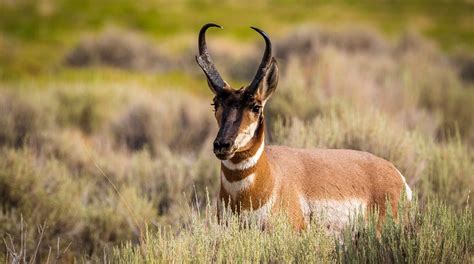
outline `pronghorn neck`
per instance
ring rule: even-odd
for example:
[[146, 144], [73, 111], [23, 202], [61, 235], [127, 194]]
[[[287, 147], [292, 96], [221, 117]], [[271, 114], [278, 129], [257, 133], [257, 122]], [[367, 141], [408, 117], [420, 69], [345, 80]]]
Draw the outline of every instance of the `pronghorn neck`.
[[244, 151], [235, 154], [231, 160], [222, 161], [221, 166], [221, 186], [224, 192], [228, 194], [227, 199], [231, 198], [231, 205], [239, 205], [244, 210], [251, 208], [257, 209], [271, 198], [274, 185], [274, 180], [271, 174], [267, 157], [265, 152], [264, 131], [264, 124], [262, 122], [256, 132], [255, 136], [250, 143], [250, 147]]

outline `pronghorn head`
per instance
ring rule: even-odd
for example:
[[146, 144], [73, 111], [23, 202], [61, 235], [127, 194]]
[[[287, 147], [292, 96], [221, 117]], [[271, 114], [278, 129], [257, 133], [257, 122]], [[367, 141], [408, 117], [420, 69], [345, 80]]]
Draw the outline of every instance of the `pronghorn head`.
[[214, 152], [217, 157], [222, 160], [226, 160], [232, 158], [236, 152], [244, 151], [250, 148], [252, 144], [252, 140], [263, 122], [263, 109], [267, 101], [276, 88], [278, 81], [278, 70], [276, 61], [272, 54], [272, 49], [271, 42], [267, 34], [258, 28], [250, 27], [258, 32], [264, 39], [266, 46], [260, 65], [254, 78], [248, 86], [238, 89], [234, 89], [226, 82], [222, 78], [216, 69], [207, 49], [205, 34], [206, 30], [211, 27], [222, 27], [215, 24], [206, 24], [201, 29], [199, 33], [199, 56], [196, 57], [197, 62], [202, 69], [207, 78], [208, 85], [215, 96], [213, 100], [213, 104], [215, 112], [215, 116], [219, 127], [219, 131], [214, 142]]

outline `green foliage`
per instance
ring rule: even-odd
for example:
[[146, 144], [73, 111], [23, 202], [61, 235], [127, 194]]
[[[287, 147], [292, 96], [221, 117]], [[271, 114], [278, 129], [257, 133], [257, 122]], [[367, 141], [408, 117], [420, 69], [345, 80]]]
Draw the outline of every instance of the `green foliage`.
[[188, 262], [206, 263], [245, 262], [326, 263], [416, 263], [422, 262], [437, 263], [469, 263], [474, 245], [472, 220], [472, 213], [469, 209], [457, 215], [444, 204], [435, 199], [430, 201], [420, 208], [417, 203], [401, 210], [398, 219], [388, 217], [379, 236], [376, 230], [376, 220], [372, 215], [366, 223], [362, 218], [357, 220], [341, 234], [334, 237], [319, 226], [316, 221], [311, 228], [300, 233], [293, 231], [282, 217], [274, 216], [271, 229], [263, 232], [256, 226], [242, 228], [238, 219], [229, 215], [226, 217], [227, 226], [219, 225], [212, 213], [215, 209], [208, 206], [205, 214], [192, 213], [192, 222], [177, 233], [165, 228], [155, 232], [149, 231], [144, 242], [138, 246], [130, 244], [115, 248], [113, 261], [120, 263], [141, 263]]
[[[212, 223], [215, 209], [206, 207], [211, 196], [211, 204], [218, 190], [218, 163], [209, 150], [216, 128], [209, 129], [213, 117], [207, 100], [190, 97], [174, 92], [151, 93], [136, 88], [132, 95], [128, 90], [115, 88], [113, 97], [97, 97], [96, 104], [114, 114], [103, 115], [101, 129], [87, 132], [78, 123], [66, 123], [57, 118], [65, 108], [50, 104], [59, 92], [53, 88], [38, 92], [39, 99], [34, 104], [39, 110], [38, 115], [50, 114], [53, 123], [38, 131], [46, 136], [34, 143], [25, 143], [19, 150], [5, 144], [1, 154], [3, 158], [0, 162], [0, 190], [3, 212], [0, 218], [3, 233], [12, 233], [14, 242], [19, 244], [21, 218], [25, 219], [27, 233], [34, 234], [36, 225], [47, 223], [38, 255], [39, 259], [45, 260], [49, 247], [55, 245], [57, 238], [61, 238], [63, 248], [72, 243], [61, 259], [65, 261], [73, 257], [100, 258], [105, 250], [110, 257], [112, 247], [127, 242], [129, 246], [115, 249], [115, 256], [121, 260], [158, 262], [174, 258], [186, 261], [224, 261], [230, 259], [246, 261], [331, 261], [404, 259], [413, 260], [431, 259], [435, 261], [446, 259], [465, 260], [472, 247], [471, 235], [473, 202], [468, 198], [473, 186], [472, 176], [473, 164], [469, 146], [464, 145], [459, 137], [441, 143], [419, 131], [410, 131], [392, 119], [390, 114], [372, 109], [358, 109], [341, 99], [334, 99], [318, 106], [318, 113], [307, 116], [289, 118], [288, 112], [272, 113], [270, 134], [274, 143], [303, 147], [353, 148], [368, 151], [392, 161], [403, 173], [421, 201], [421, 205], [413, 205], [410, 222], [392, 226], [386, 231], [387, 239], [378, 241], [368, 228], [360, 239], [364, 247], [355, 247], [350, 242], [340, 245], [326, 237], [316, 228], [302, 234], [293, 233], [288, 225], [283, 225], [274, 232], [263, 233], [255, 229], [243, 230], [236, 227], [228, 229]], [[134, 122], [143, 122], [154, 148], [136, 149], [115, 137], [136, 126]], [[73, 90], [60, 90], [77, 98], [77, 102], [85, 101], [94, 94], [95, 88], [81, 88], [80, 92]], [[144, 120], [130, 117], [130, 110], [139, 105], [147, 106], [139, 111], [154, 118]], [[304, 113], [315, 106], [309, 99], [302, 107]], [[28, 252], [33, 252], [36, 245], [33, 240], [26, 245]], [[29, 93], [18, 93], [19, 100]], [[116, 124], [127, 124], [119, 130]], [[275, 97], [275, 104], [284, 99]], [[191, 113], [186, 112], [186, 107], [190, 107]], [[141, 247], [134, 246], [141, 240]], [[195, 210], [203, 212], [199, 217]]]
[[5, 93], [0, 96], [0, 128], [0, 146], [22, 147], [25, 143], [31, 143], [40, 140], [42, 136], [41, 132], [47, 129], [52, 123], [33, 102], [23, 99], [21, 99], [14, 95], [7, 93]]
[[417, 31], [434, 39], [444, 47], [455, 49], [459, 47], [473, 50], [474, 33], [472, 29], [474, 5], [468, 1], [386, 1], [382, 2], [364, 1], [305, 1], [296, 5], [291, 1], [240, 1], [238, 5], [232, 2], [194, 1], [175, 2], [167, 1], [141, 1], [121, 0], [117, 1], [105, 0], [100, 2], [89, 0], [78, 1], [58, 0], [19, 0], [21, 1], [0, 1], [0, 76], [7, 78], [29, 75], [48, 74], [62, 67], [62, 58], [83, 33], [100, 31], [111, 25], [136, 30], [161, 40], [194, 34], [202, 24], [212, 21], [225, 25], [226, 29], [222, 34], [230, 35], [244, 40], [254, 38], [254, 34], [247, 27], [251, 25], [258, 25], [274, 35], [282, 34], [294, 25], [302, 23], [316, 23], [324, 25], [353, 26], [355, 21], [364, 24], [369, 24], [390, 35], [399, 35], [407, 31]]
[[380, 238], [378, 238], [374, 222], [369, 221], [368, 225], [361, 221], [356, 225], [357, 235], [354, 241], [352, 232], [345, 232], [344, 243], [336, 246], [337, 256], [337, 262], [348, 263], [378, 263], [382, 262], [401, 263], [417, 263], [421, 262], [434, 263], [450, 262], [455, 263], [464, 263], [470, 261], [474, 243], [472, 236], [474, 230], [472, 224], [472, 212], [468, 209], [457, 215], [443, 203], [433, 198], [425, 204], [420, 209], [416, 203], [401, 211], [398, 219], [389, 218], [385, 223], [382, 229]]
[[[13, 245], [8, 248], [23, 248], [27, 252], [34, 252], [37, 244], [29, 239], [27, 244], [20, 243], [23, 236], [33, 237], [39, 224], [46, 226], [36, 258], [46, 261], [50, 247], [56, 247], [57, 238], [62, 240], [62, 251], [70, 243], [66, 253], [61, 254], [61, 261], [67, 262], [75, 257], [98, 258], [112, 245], [127, 241], [137, 241], [148, 223], [181, 225], [177, 220], [186, 221], [183, 201], [202, 200], [206, 198], [206, 188], [215, 193], [218, 185], [213, 176], [217, 174], [217, 164], [204, 144], [208, 145], [211, 141], [205, 140], [213, 130], [208, 127], [210, 122], [204, 122], [203, 105], [200, 101], [190, 112], [182, 106], [185, 101], [189, 107], [197, 100], [185, 95], [170, 101], [165, 93], [151, 95], [145, 91], [134, 95], [128, 92], [115, 90], [114, 96], [103, 96], [109, 89], [100, 84], [102, 93], [97, 93], [96, 87], [87, 88], [83, 86], [66, 89], [51, 88], [33, 93], [37, 98], [28, 102], [38, 111], [29, 111], [26, 120], [16, 118], [18, 110], [32, 93], [14, 92], [15, 96], [4, 94], [1, 100], [15, 107], [5, 106], [3, 113], [6, 119], [14, 122], [5, 122], [5, 130], [15, 137], [4, 142], [0, 149], [0, 194], [1, 198], [0, 231], [9, 241], [7, 234], [12, 236]], [[151, 106], [150, 98], [162, 100], [158, 107], [145, 108], [146, 114], [157, 118], [158, 125], [150, 126], [148, 132], [154, 143], [153, 149], [133, 149], [113, 136], [124, 132], [116, 129], [116, 124], [128, 116], [128, 110], [140, 103]], [[16, 129], [16, 122], [29, 122], [43, 116], [49, 116], [49, 125], [39, 123], [27, 132], [42, 136], [36, 140], [26, 140], [17, 146], [14, 139], [24, 137]], [[101, 127], [93, 127], [83, 124], [93, 124], [94, 115], [81, 119], [84, 105], [99, 109]], [[118, 105], [126, 111], [112, 113]], [[11, 260], [17, 252], [9, 251], [7, 257]], [[177, 135], [172, 131], [177, 127], [182, 132]], [[58, 100], [59, 96], [68, 99], [64, 101]], [[123, 92], [127, 95], [126, 99], [122, 98]]]
[[[350, 23], [355, 19], [367, 20], [385, 30], [398, 32], [405, 29], [408, 24], [423, 30], [428, 34], [440, 40], [448, 46], [456, 42], [463, 42], [469, 45], [473, 37], [472, 32], [469, 27], [470, 15], [473, 9], [472, 3], [468, 1], [443, 2], [419, 1], [406, 1], [386, 2], [374, 4], [370, 1], [355, 2], [351, 1], [325, 1], [321, 2], [307, 1], [296, 6], [292, 1], [245, 1], [237, 5], [230, 2], [217, 3], [206, 1], [192, 1], [177, 3], [167, 1], [137, 2], [128, 0], [112, 1], [65, 1], [61, 0], [47, 1], [27, 1], [10, 2], [6, 1], [0, 3], [4, 11], [0, 20], [1, 30], [14, 36], [29, 39], [49, 39], [53, 36], [60, 36], [70, 34], [83, 29], [95, 29], [107, 23], [111, 23], [151, 32], [159, 36], [167, 36], [181, 32], [188, 32], [196, 26], [209, 20], [224, 21], [234, 33], [249, 36], [243, 29], [242, 24], [264, 24], [268, 27], [271, 23], [274, 28], [293, 23], [307, 21], [332, 22], [336, 21]], [[456, 23], [458, 27], [451, 27], [448, 23]], [[238, 19], [229, 19], [229, 14]]]
[[[340, 239], [331, 238], [316, 224], [308, 231], [296, 233], [277, 216], [274, 230], [262, 232], [255, 228], [242, 229], [232, 216], [228, 227], [216, 224], [214, 204], [219, 185], [218, 164], [211, 150], [216, 128], [210, 105], [210, 94], [198, 70], [189, 66], [155, 75], [100, 67], [60, 70], [55, 74], [1, 81], [0, 106], [0, 232], [7, 240], [8, 250], [1, 250], [0, 260], [11, 260], [20, 255], [14, 249], [32, 253], [24, 258], [47, 262], [50, 247], [55, 248], [60, 239], [59, 261], [101, 261], [104, 257], [123, 262], [358, 262], [469, 262], [473, 248], [473, 201], [469, 197], [474, 187], [472, 90], [459, 79], [455, 69], [438, 50], [422, 40], [406, 36], [393, 47], [375, 34], [302, 30], [276, 42], [280, 55], [280, 85], [267, 107], [268, 136], [270, 143], [296, 147], [347, 148], [369, 151], [394, 163], [404, 175], [419, 199], [394, 221], [387, 221], [379, 240], [376, 235], [373, 222], [355, 224], [359, 233], [355, 243], [351, 229]], [[222, 41], [223, 51], [216, 52], [216, 63], [238, 81], [247, 74], [234, 70], [224, 61], [253, 57], [255, 51], [238, 43]], [[172, 62], [177, 67], [191, 64], [186, 59], [192, 51], [186, 50]], [[206, 98], [195, 91], [206, 91]]]
[[76, 126], [86, 133], [90, 133], [100, 128], [103, 117], [101, 116], [106, 111], [101, 111], [99, 101], [97, 94], [89, 93], [79, 94], [81, 93], [70, 92], [66, 93], [60, 90], [55, 98], [58, 104], [57, 117], [59, 125], [64, 126]]

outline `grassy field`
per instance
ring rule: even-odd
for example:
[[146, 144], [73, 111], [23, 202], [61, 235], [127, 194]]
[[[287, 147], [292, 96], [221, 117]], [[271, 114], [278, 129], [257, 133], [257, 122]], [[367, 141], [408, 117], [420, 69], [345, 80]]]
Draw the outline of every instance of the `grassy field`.
[[[3, 239], [0, 262], [109, 262], [113, 263], [212, 262], [311, 262], [468, 263], [473, 261], [474, 240], [473, 201], [471, 193], [474, 188], [474, 87], [469, 66], [473, 49], [473, 5], [467, 1], [443, 2], [409, 1], [363, 3], [350, 1], [304, 2], [297, 7], [286, 1], [252, 1], [252, 8], [229, 1], [219, 4], [203, 1], [190, 1], [173, 5], [159, 1], [104, 1], [100, 4], [90, 1], [0, 1], [0, 234]], [[254, 227], [241, 229], [235, 216], [228, 215], [229, 226], [217, 225], [215, 215], [219, 163], [210, 149], [217, 130], [211, 107], [211, 94], [199, 69], [194, 63], [196, 32], [202, 22], [222, 22], [226, 30], [213, 30], [209, 45], [219, 69], [234, 86], [243, 85], [252, 77], [261, 55], [261, 42], [247, 26], [258, 25], [272, 34], [281, 71], [280, 83], [266, 110], [269, 143], [311, 148], [347, 148], [368, 151], [393, 162], [406, 177], [416, 196], [415, 203], [403, 208], [400, 218], [387, 220], [380, 238], [376, 236], [374, 220], [354, 222], [341, 237], [331, 237], [315, 222], [311, 229], [300, 233], [292, 232], [282, 216], [274, 217], [274, 230], [263, 232]], [[358, 229], [358, 239], [354, 240], [354, 229]]]
[[221, 1], [217, 3], [213, 1], [155, 1], [105, 0], [98, 2], [89, 0], [83, 1], [49, 0], [34, 1], [28, 0], [15, 1], [1, 0], [0, 5], [0, 76], [7, 79], [24, 77], [25, 75], [54, 74], [61, 70], [61, 64], [65, 55], [79, 39], [86, 34], [100, 31], [108, 27], [118, 27], [138, 31], [152, 37], [161, 45], [179, 48], [184, 39], [192, 38], [194, 44], [195, 33], [202, 24], [213, 21], [223, 24], [226, 28], [222, 35], [244, 41], [248, 41], [255, 38], [254, 34], [248, 29], [249, 25], [257, 25], [264, 28], [274, 36], [282, 36], [299, 24], [317, 24], [324, 27], [341, 28], [349, 26], [374, 27], [392, 39], [409, 32], [420, 32], [451, 52], [474, 51], [474, 32], [472, 28], [474, 7], [470, 1], [352, 1], [348, 0], [334, 1], [300, 1], [297, 6], [290, 1]]

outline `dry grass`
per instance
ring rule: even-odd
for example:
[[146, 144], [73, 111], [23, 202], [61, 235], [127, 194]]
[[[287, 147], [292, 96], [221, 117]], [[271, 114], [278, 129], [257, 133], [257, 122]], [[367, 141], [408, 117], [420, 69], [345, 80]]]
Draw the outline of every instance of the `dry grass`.
[[131, 70], [155, 72], [167, 70], [172, 61], [160, 51], [155, 46], [151, 40], [147, 39], [140, 35], [135, 33], [114, 28], [109, 28], [97, 36], [88, 36], [83, 38], [66, 56], [64, 62], [67, 66], [84, 67], [102, 65]]
[[[235, 217], [228, 217], [228, 226], [219, 225], [212, 213], [215, 208], [207, 207], [205, 213], [192, 213], [194, 221], [184, 227], [178, 232], [164, 228], [154, 232], [149, 232], [140, 248], [129, 244], [115, 249], [112, 261], [120, 263], [152, 263], [175, 262], [219, 263], [236, 262], [333, 263], [415, 263], [424, 262], [437, 263], [441, 262], [464, 263], [471, 261], [473, 245], [472, 215], [469, 211], [458, 215], [437, 201], [431, 201], [420, 209], [416, 203], [413, 207], [402, 209], [403, 217], [396, 219], [389, 218], [383, 227], [380, 239], [377, 234], [373, 217], [366, 224], [363, 219], [354, 220], [352, 226], [347, 228], [341, 235], [334, 237], [322, 230], [317, 221], [313, 223], [312, 228], [299, 233], [294, 232], [283, 217], [274, 217], [271, 231], [262, 232], [255, 226], [243, 229]], [[355, 236], [354, 228], [358, 231]]]

